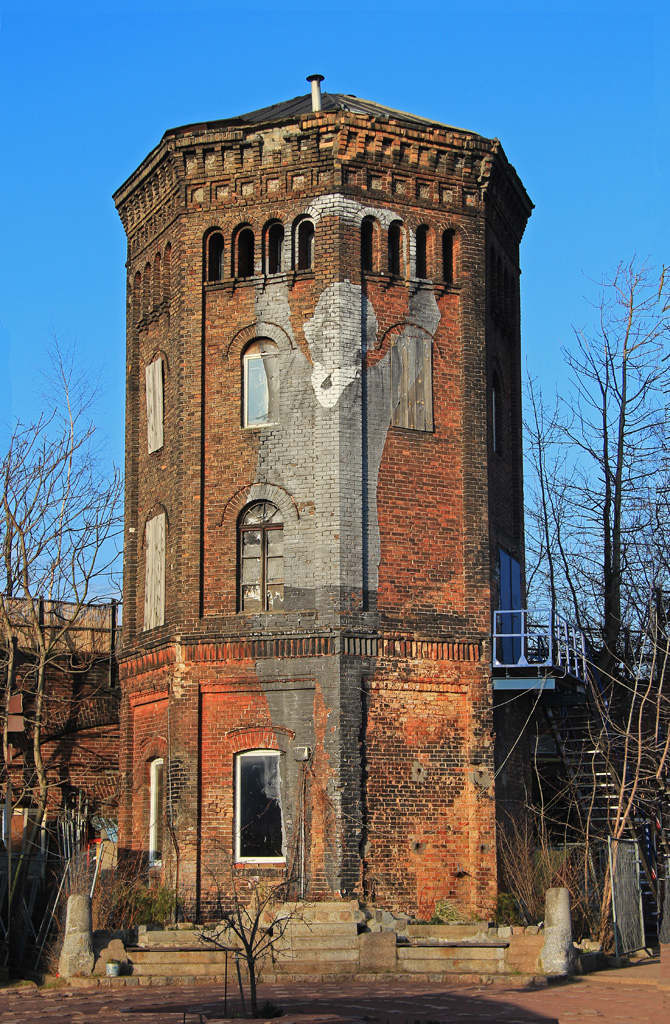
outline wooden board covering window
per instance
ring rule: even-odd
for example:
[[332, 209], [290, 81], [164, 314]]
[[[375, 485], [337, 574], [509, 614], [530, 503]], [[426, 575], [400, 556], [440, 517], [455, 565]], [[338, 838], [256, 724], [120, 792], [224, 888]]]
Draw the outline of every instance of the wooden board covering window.
[[427, 431], [433, 430], [432, 387], [432, 344], [430, 338], [421, 332], [411, 333], [407, 331], [397, 338], [391, 349], [392, 417], [392, 425], [405, 428]]
[[146, 559], [145, 593], [144, 616], [144, 631], [164, 624], [165, 584], [165, 513], [160, 513], [147, 522], [145, 537]]
[[148, 452], [151, 453], [162, 448], [164, 442], [163, 427], [163, 384], [162, 359], [158, 358], [146, 366], [147, 433]]

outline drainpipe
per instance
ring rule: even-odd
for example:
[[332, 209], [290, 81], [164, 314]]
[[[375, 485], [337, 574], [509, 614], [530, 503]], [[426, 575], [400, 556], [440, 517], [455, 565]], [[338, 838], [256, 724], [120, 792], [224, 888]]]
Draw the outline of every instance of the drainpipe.
[[318, 112], [322, 110], [321, 101], [321, 89], [320, 84], [324, 79], [324, 75], [315, 74], [307, 77], [307, 81], [311, 83], [312, 112]]

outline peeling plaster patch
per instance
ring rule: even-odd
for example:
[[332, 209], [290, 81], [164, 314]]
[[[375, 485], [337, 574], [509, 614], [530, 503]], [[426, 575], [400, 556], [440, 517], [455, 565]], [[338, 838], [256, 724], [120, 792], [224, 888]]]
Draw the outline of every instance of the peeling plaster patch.
[[335, 216], [346, 222], [360, 225], [365, 216], [374, 216], [386, 229], [395, 220], [405, 220], [402, 216], [389, 209], [364, 206], [355, 200], [338, 193], [334, 193], [318, 197], [309, 205], [306, 212], [316, 223], [324, 216]]
[[312, 383], [317, 400], [325, 408], [334, 408], [346, 387], [360, 375], [360, 367], [337, 367], [330, 372], [321, 363], [316, 362], [311, 377]]
[[288, 286], [284, 280], [268, 281], [265, 286], [257, 285], [255, 299], [255, 311], [258, 324], [258, 334], [261, 335], [264, 321], [276, 324], [283, 328], [291, 340], [292, 344], [296, 344], [291, 322]]
[[422, 288], [409, 297], [408, 318], [414, 323], [424, 328], [430, 335], [434, 336], [441, 318], [441, 314], [433, 292]]
[[364, 333], [368, 347], [372, 347], [376, 338], [377, 322], [372, 305], [362, 293], [361, 287], [346, 281], [332, 283], [320, 296], [313, 317], [305, 323], [304, 329], [313, 363], [311, 380], [315, 395], [320, 405], [328, 410], [335, 407], [346, 388], [360, 376], [362, 344]]

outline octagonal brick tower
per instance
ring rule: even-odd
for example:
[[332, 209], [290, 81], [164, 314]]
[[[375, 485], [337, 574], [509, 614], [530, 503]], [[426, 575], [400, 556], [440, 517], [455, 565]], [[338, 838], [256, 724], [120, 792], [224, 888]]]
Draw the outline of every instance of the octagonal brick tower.
[[173, 880], [179, 855], [180, 896], [192, 912], [206, 917], [210, 879], [232, 862], [271, 878], [288, 877], [299, 891], [353, 894], [424, 916], [441, 896], [489, 914], [496, 891], [490, 631], [500, 549], [523, 565], [518, 246], [532, 205], [498, 141], [344, 95], [324, 94], [320, 111], [306, 95], [249, 114], [170, 130], [114, 196], [128, 239], [125, 557], [120, 841], [123, 849], [144, 852], [150, 874]]

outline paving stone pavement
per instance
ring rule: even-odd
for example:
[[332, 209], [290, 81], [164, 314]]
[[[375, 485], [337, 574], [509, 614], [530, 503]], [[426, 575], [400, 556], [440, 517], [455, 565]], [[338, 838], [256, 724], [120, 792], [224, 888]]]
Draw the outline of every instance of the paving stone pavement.
[[[670, 1024], [670, 1003], [665, 1007], [657, 986], [658, 971], [613, 971], [542, 988], [513, 988], [503, 983], [492, 986], [451, 986], [418, 982], [403, 983], [396, 980], [376, 983], [349, 982], [260, 985], [259, 1004], [267, 1000], [284, 1007], [283, 1024], [355, 1024], [429, 1024], [477, 1024], [498, 1021], [515, 1024]], [[0, 1024], [86, 1024], [90, 1021], [96, 1024], [199, 1024], [201, 1011], [217, 1021], [223, 1020], [223, 987], [216, 985], [193, 986], [36, 989], [33, 985], [0, 989]], [[229, 1000], [229, 1014], [240, 1014], [239, 995]]]

